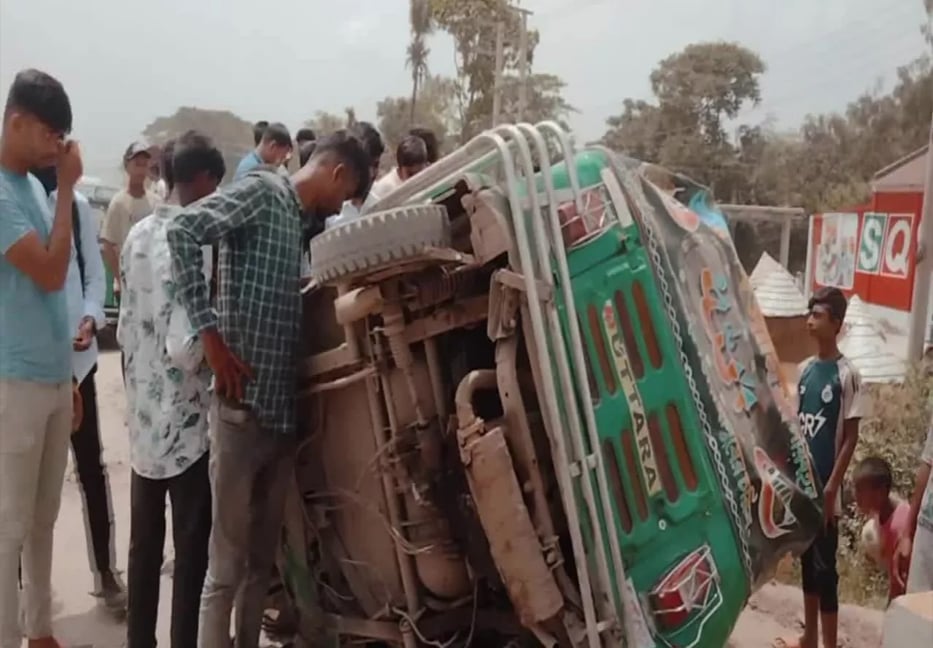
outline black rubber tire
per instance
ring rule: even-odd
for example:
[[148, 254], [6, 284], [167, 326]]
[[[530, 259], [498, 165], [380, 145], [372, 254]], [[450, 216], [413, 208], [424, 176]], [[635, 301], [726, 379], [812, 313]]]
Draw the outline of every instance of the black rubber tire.
[[446, 208], [435, 205], [415, 205], [379, 212], [359, 218], [325, 231], [311, 240], [311, 276], [319, 283], [331, 283], [416, 256], [427, 247], [450, 247], [450, 231]]

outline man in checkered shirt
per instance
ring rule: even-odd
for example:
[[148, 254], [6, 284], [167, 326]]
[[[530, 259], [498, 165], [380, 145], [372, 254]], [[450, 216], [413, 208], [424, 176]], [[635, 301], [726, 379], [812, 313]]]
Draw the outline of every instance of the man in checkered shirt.
[[[301, 304], [299, 291], [303, 216], [323, 218], [338, 211], [343, 202], [369, 183], [369, 158], [357, 139], [340, 132], [320, 141], [312, 157], [290, 179], [266, 170], [254, 171], [230, 187], [183, 210], [168, 227], [167, 238], [171, 251], [177, 296], [202, 341], [205, 357], [214, 374], [214, 399], [211, 410], [210, 471], [213, 495], [213, 525], [209, 549], [209, 565], [202, 595], [199, 641], [201, 648], [229, 647], [230, 612], [239, 587], [244, 589], [237, 599], [236, 648], [256, 648], [259, 639], [263, 604], [279, 541], [289, 469], [295, 446], [297, 368]], [[207, 287], [203, 279], [201, 246], [219, 244], [217, 313], [211, 308]]]

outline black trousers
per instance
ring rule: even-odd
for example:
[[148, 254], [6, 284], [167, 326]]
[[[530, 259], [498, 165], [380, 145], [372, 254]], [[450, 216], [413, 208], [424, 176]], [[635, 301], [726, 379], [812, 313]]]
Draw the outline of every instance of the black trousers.
[[96, 587], [100, 589], [100, 574], [112, 573], [114, 552], [112, 538], [113, 519], [111, 494], [107, 472], [102, 460], [102, 448], [98, 415], [95, 375], [97, 367], [95, 366], [81, 384], [79, 390], [83, 404], [83, 418], [80, 428], [72, 434], [71, 441], [73, 456], [84, 502], [85, 522], [89, 545], [89, 553], [92, 558], [91, 570], [95, 573]]
[[806, 552], [801, 556], [802, 588], [805, 594], [819, 597], [819, 610], [824, 613], [837, 613], [839, 608], [838, 591], [837, 553], [838, 547], [838, 525], [834, 522], [831, 526], [823, 528]]
[[128, 567], [128, 585], [127, 648], [155, 648], [160, 576], [164, 555], [166, 494], [171, 499], [173, 537], [175, 552], [171, 621], [171, 648], [192, 648], [197, 645], [198, 621], [201, 594], [208, 562], [208, 547], [211, 525], [211, 493], [209, 477], [209, 456], [206, 452], [198, 461], [177, 477], [158, 480], [148, 479], [133, 472], [131, 476], [131, 532]]

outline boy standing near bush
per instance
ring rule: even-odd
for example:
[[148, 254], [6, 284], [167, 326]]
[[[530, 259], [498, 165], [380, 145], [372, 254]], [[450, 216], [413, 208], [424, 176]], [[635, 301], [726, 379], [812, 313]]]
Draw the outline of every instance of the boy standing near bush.
[[892, 494], [893, 477], [890, 465], [885, 460], [878, 457], [869, 457], [858, 463], [854, 470], [853, 479], [857, 506], [863, 514], [870, 517], [870, 524], [876, 524], [877, 532], [877, 553], [872, 556], [889, 576], [888, 602], [904, 593], [904, 588], [895, 575], [894, 564], [894, 555], [899, 539], [906, 531], [909, 523], [910, 507], [909, 503]]
[[858, 371], [842, 354], [837, 345], [837, 338], [845, 318], [848, 302], [840, 289], [827, 287], [817, 291], [809, 301], [808, 330], [816, 342], [818, 353], [803, 364], [798, 384], [798, 416], [801, 429], [808, 443], [814, 466], [824, 486], [824, 524], [813, 543], [801, 558], [805, 614], [804, 634], [799, 641], [800, 648], [816, 648], [818, 644], [818, 626], [822, 626], [822, 640], [824, 648], [837, 648], [838, 620], [838, 575], [836, 561], [838, 542], [837, 516], [842, 512], [840, 495], [843, 479], [856, 447], [860, 420], [866, 413], [866, 401]]

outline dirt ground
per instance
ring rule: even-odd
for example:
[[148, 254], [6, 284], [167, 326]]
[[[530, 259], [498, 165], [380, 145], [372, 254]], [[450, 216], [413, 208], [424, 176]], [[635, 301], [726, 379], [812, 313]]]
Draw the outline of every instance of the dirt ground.
[[[739, 620], [727, 648], [770, 648], [776, 637], [794, 638], [800, 635], [803, 618], [801, 591], [796, 588], [775, 583], [765, 586], [754, 595]], [[839, 648], [876, 648], [880, 646], [883, 621], [883, 612], [850, 605], [842, 605], [840, 611]]]
[[[88, 566], [80, 489], [69, 466], [56, 533], [53, 579], [55, 591], [55, 630], [67, 648], [122, 648], [125, 644], [125, 625], [99, 608], [88, 593], [92, 587]], [[107, 464], [111, 483], [116, 532], [117, 567], [122, 570], [126, 567], [129, 531], [128, 524], [130, 502], [128, 444], [123, 421], [124, 405], [118, 353], [104, 352], [100, 360], [97, 382], [105, 460]], [[802, 615], [800, 591], [788, 586], [772, 584], [762, 589], [753, 599], [739, 621], [727, 648], [768, 648], [777, 636], [794, 637], [799, 631]], [[841, 648], [875, 648], [880, 645], [882, 614], [876, 611], [846, 605], [841, 612]], [[168, 618], [171, 584], [168, 576], [163, 575], [158, 633], [159, 645], [168, 646]], [[166, 555], [171, 556], [171, 533], [169, 528]]]

